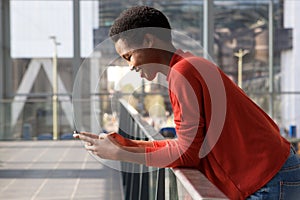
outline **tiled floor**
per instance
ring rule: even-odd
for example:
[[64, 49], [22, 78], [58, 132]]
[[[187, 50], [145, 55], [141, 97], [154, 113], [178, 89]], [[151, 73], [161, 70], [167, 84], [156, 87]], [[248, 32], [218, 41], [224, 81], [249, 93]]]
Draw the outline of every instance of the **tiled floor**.
[[69, 141], [18, 141], [0, 142], [0, 199], [7, 200], [51, 200], [69, 200], [73, 199], [84, 200], [117, 200], [122, 199], [121, 182], [120, 172], [103, 165], [87, 152], [80, 141], [71, 140]]

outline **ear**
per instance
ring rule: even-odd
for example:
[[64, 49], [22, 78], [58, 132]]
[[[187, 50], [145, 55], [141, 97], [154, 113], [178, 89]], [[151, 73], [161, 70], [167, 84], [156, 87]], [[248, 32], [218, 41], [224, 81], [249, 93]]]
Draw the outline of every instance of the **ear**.
[[146, 33], [144, 37], [143, 44], [144, 47], [148, 48], [152, 48], [154, 46], [155, 38], [152, 34]]

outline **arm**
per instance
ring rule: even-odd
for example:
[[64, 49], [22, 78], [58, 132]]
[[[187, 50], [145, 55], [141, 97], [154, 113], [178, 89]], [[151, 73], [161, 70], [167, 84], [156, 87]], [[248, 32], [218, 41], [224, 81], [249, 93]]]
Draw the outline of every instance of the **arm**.
[[126, 138], [125, 138], [119, 134], [114, 132], [109, 134], [110, 138], [111, 139], [112, 139], [117, 143], [118, 143], [125, 148], [126, 147], [153, 147], [153, 142], [151, 141], [135, 140], [130, 139]]
[[174, 114], [174, 119], [176, 126], [177, 140], [164, 141], [166, 142], [162, 146], [160, 141], [153, 141], [154, 147], [146, 147], [146, 161], [148, 166], [167, 167], [198, 167], [200, 163], [199, 151], [203, 141], [205, 128], [204, 109], [204, 99], [207, 101], [203, 95], [203, 86], [199, 76], [197, 74], [197, 70], [191, 67], [189, 63], [183, 61], [180, 66], [174, 66], [169, 75], [169, 88], [170, 98]]

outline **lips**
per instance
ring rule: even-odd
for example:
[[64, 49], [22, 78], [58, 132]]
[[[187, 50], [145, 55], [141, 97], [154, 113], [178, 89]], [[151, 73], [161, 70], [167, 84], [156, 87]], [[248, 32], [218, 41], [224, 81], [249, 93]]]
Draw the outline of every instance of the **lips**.
[[139, 72], [141, 69], [141, 68], [134, 66], [132, 66], [130, 70], [133, 71]]
[[139, 72], [140, 72], [140, 75], [142, 78], [145, 77], [143, 73], [141, 68], [140, 67], [132, 66], [130, 70], [132, 71]]
[[142, 68], [134, 66], [133, 66], [129, 69], [132, 71], [139, 72], [140, 73], [140, 77], [142, 78], [146, 78], [145, 74], [143, 72]]

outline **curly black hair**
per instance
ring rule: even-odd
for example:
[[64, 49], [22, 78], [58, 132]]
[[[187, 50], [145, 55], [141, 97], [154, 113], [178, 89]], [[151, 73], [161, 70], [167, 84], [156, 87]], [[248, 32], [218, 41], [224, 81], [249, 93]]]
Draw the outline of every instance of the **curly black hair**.
[[138, 44], [142, 42], [145, 34], [150, 33], [154, 35], [160, 39], [164, 41], [171, 41], [171, 27], [167, 18], [162, 12], [154, 8], [147, 6], [134, 6], [122, 12], [119, 16], [114, 22], [110, 29], [109, 35], [115, 43], [121, 38], [134, 43]]

